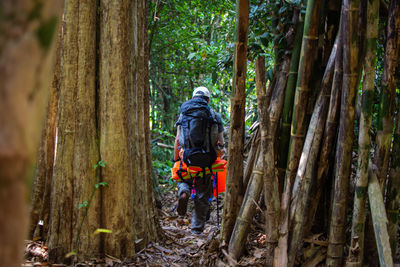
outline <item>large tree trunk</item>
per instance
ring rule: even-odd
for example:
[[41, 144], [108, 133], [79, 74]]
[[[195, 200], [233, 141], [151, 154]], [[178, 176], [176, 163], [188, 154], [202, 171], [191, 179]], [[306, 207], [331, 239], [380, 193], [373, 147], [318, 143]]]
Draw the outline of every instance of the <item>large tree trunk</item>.
[[61, 7], [61, 1], [43, 1], [37, 17], [29, 16], [35, 5], [34, 1], [6, 1], [0, 1], [1, 14], [0, 19], [0, 119], [0, 233], [2, 240], [0, 247], [0, 266], [21, 266], [24, 242], [27, 232], [27, 205], [26, 200], [27, 194], [26, 185], [32, 178], [37, 147], [40, 139], [41, 128], [50, 82], [51, 72], [54, 62], [55, 48], [52, 41], [56, 35], [58, 18]]
[[[145, 215], [147, 217], [143, 222], [148, 224], [146, 239], [143, 245], [147, 244], [161, 236], [161, 230], [157, 215], [157, 211], [154, 207], [155, 203], [155, 195], [153, 192], [152, 167], [152, 162], [150, 140], [150, 98], [149, 94], [150, 90], [149, 85], [149, 63], [150, 51], [148, 47], [148, 35], [147, 37], [148, 29], [147, 21], [148, 4], [148, 0], [141, 0], [143, 4], [142, 4], [137, 12], [139, 13], [142, 21], [142, 26], [137, 30], [142, 31], [143, 48], [143, 54], [139, 53], [143, 58], [142, 66], [139, 65], [139, 68], [143, 68], [143, 72], [141, 78], [144, 80], [143, 89], [143, 110], [139, 109], [136, 112], [143, 113], [144, 119], [143, 118], [144, 130], [144, 150], [142, 155], [145, 159], [143, 173], [138, 176], [141, 177], [146, 177], [144, 185], [146, 189], [143, 196], [145, 205], [147, 211]], [[140, 215], [143, 215], [143, 210], [140, 210]], [[137, 246], [142, 248], [142, 245]]]
[[[80, 223], [87, 209], [77, 209], [79, 205], [85, 201], [89, 201], [89, 197], [96, 181], [96, 174], [93, 166], [99, 159], [96, 141], [95, 86], [96, 44], [96, 0], [86, 1], [66, 1], [64, 12], [64, 21], [62, 41], [60, 87], [59, 114], [57, 132], [57, 148], [52, 187], [50, 219], [48, 242], [50, 251], [49, 260], [54, 261], [62, 261], [67, 253], [73, 250], [77, 252], [84, 258], [99, 254], [95, 247], [99, 246], [100, 238], [91, 234], [98, 227], [100, 200], [98, 192], [94, 197], [87, 216], [87, 222], [81, 227]], [[79, 235], [80, 241], [75, 239]]]
[[[144, 43], [147, 37], [143, 32], [143, 13], [145, 12], [143, 2], [125, 1], [101, 1], [102, 14], [100, 44], [101, 63], [100, 68], [100, 149], [101, 159], [108, 164], [103, 174], [104, 178], [110, 185], [102, 191], [102, 223], [105, 228], [112, 230], [113, 234], [105, 237], [104, 244], [104, 253], [119, 257], [128, 257], [135, 254], [135, 246], [142, 247], [157, 237], [157, 233], [154, 229], [154, 204], [148, 194], [152, 195], [152, 189], [149, 185], [150, 176], [145, 176], [148, 162], [148, 150], [145, 146], [147, 133], [144, 133], [148, 122], [143, 115], [148, 113], [144, 109], [147, 104], [143, 104], [145, 85], [144, 79], [145, 73], [141, 76], [139, 70], [144, 69], [144, 62], [145, 58], [144, 47], [139, 43]], [[134, 18], [136, 18], [137, 30], [131, 31], [135, 26]], [[143, 217], [143, 210], [148, 211], [148, 215]]]
[[238, 213], [241, 206], [243, 195], [243, 151], [245, 104], [245, 87], [247, 64], [247, 48], [248, 32], [249, 4], [249, 0], [237, 0], [237, 25], [234, 66], [233, 89], [231, 101], [231, 119], [229, 135], [228, 158], [229, 163], [227, 173], [226, 189], [221, 230], [221, 239], [224, 244], [228, 244], [236, 219]]
[[52, 84], [50, 88], [46, 119], [42, 132], [41, 143], [39, 148], [37, 166], [35, 175], [34, 186], [32, 197], [30, 215], [30, 224], [28, 236], [34, 239], [45, 239], [48, 231], [50, 206], [51, 185], [53, 172], [53, 164], [55, 157], [57, 118], [58, 110], [59, 90], [61, 51], [61, 44], [62, 30], [61, 23], [59, 23], [59, 30], [57, 42], [57, 46], [56, 61], [54, 71], [54, 76]]
[[356, 179], [357, 179], [354, 197], [354, 204], [352, 222], [352, 227], [351, 242], [348, 259], [346, 264], [351, 264], [351, 266], [362, 266], [364, 249], [364, 236], [366, 209], [366, 202], [368, 182], [368, 172], [371, 142], [369, 133], [372, 122], [373, 102], [375, 79], [375, 70], [376, 52], [378, 33], [379, 9], [379, 0], [368, 1], [367, 41], [366, 44], [366, 56], [364, 64], [364, 73], [362, 99], [362, 108], [360, 117], [359, 136], [358, 142], [359, 144], [359, 152]]
[[[146, 27], [147, 1], [115, 1], [101, 0], [99, 8], [97, 0], [83, 1], [74, 0], [66, 2], [64, 17], [60, 72], [60, 95], [58, 109], [58, 124], [57, 151], [53, 173], [49, 232], [47, 240], [49, 245], [49, 260], [53, 262], [70, 261], [64, 258], [68, 252], [73, 251], [77, 254], [78, 259], [83, 260], [106, 254], [119, 258], [132, 257], [135, 253], [135, 249], [141, 249], [158, 237], [157, 218], [155, 212], [150, 172], [151, 168], [149, 127], [147, 31]], [[99, 228], [109, 229], [111, 233], [103, 237], [94, 233]], [[96, 38], [96, 31], [101, 34]]]
[[352, 157], [352, 152], [354, 121], [355, 112], [354, 107], [357, 77], [358, 64], [357, 41], [357, 26], [359, 1], [355, 0], [345, 0], [342, 9], [342, 25], [343, 55], [343, 88], [341, 100], [340, 121], [335, 162], [335, 169], [334, 173], [335, 181], [333, 197], [331, 220], [329, 232], [329, 243], [326, 262], [327, 266], [341, 266], [343, 258], [343, 251], [345, 240], [346, 204]]

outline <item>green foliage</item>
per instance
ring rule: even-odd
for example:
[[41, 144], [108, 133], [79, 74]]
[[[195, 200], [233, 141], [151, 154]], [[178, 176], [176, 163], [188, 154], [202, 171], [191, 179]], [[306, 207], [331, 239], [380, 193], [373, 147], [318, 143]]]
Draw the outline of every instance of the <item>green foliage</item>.
[[153, 166], [157, 171], [159, 176], [163, 177], [167, 177], [170, 176], [171, 172], [171, 169], [173, 165], [171, 161], [167, 160], [166, 161], [162, 161], [155, 159], [153, 162]]
[[151, 121], [152, 129], [158, 129], [174, 133], [174, 123], [177, 118], [180, 104], [189, 99], [194, 88], [201, 85], [209, 88], [213, 97], [211, 105], [226, 119], [228, 118], [228, 109], [233, 50], [233, 29], [235, 14], [234, 0], [215, 1], [197, 1], [168, 0], [164, 2], [151, 3], [149, 9], [149, 33], [150, 53], [150, 66], [149, 71], [151, 92]]
[[[178, 117], [180, 104], [191, 98], [192, 90], [198, 86], [205, 86], [210, 89], [211, 95], [210, 106], [220, 114], [225, 126], [229, 123], [230, 111], [230, 97], [232, 86], [234, 51], [235, 47], [234, 42], [236, 11], [236, 1], [232, 0], [188, 1], [180, 0], [150, 1], [148, 24], [150, 59], [149, 69], [150, 89], [150, 116], [153, 166], [162, 180], [169, 176], [173, 151], [155, 146], [156, 141], [169, 145], [173, 145], [176, 132], [174, 124]], [[268, 0], [270, 1], [252, 0], [250, 4], [249, 23], [248, 59], [246, 89], [246, 130], [257, 120], [257, 106], [255, 84], [255, 60], [258, 55], [266, 55], [267, 78], [272, 81], [276, 51], [280, 51], [287, 47], [286, 36], [292, 24], [293, 9], [300, 9], [300, 0], [282, 1]]]
[[88, 201], [84, 201], [82, 204], [78, 205], [78, 210], [82, 208], [83, 207], [87, 207], [88, 205]]
[[36, 32], [36, 34], [39, 40], [40, 44], [43, 49], [43, 50], [47, 51], [51, 43], [56, 29], [57, 21], [58, 20], [56, 16], [53, 16], [47, 20], [42, 22]]

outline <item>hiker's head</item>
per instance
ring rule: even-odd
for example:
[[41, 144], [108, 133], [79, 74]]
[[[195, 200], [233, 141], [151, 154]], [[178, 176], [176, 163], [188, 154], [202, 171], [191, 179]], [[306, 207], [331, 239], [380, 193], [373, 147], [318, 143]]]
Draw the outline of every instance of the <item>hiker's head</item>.
[[193, 95], [192, 98], [199, 97], [205, 99], [208, 103], [210, 100], [210, 94], [209, 90], [205, 87], [198, 87], [193, 91]]

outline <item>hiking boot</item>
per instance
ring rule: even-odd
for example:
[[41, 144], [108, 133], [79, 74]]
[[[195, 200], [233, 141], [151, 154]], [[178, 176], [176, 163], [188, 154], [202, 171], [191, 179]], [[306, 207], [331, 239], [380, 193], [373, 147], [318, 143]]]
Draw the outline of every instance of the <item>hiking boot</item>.
[[198, 235], [202, 234], [202, 231], [197, 229], [192, 229], [191, 232], [193, 234]]
[[207, 213], [206, 216], [206, 222], [210, 219], [211, 209], [212, 208], [209, 208]]
[[178, 202], [177, 211], [178, 215], [183, 216], [186, 214], [188, 201], [189, 197], [187, 193], [186, 194], [185, 192], [181, 194], [178, 200]]

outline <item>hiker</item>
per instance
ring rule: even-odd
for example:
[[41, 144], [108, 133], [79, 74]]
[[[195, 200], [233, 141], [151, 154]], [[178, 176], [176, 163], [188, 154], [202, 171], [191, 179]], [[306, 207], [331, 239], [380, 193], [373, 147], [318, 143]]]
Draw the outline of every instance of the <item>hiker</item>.
[[178, 214], [182, 216], [186, 214], [188, 200], [191, 195], [194, 200], [194, 209], [192, 219], [192, 233], [197, 234], [202, 233], [205, 223], [209, 218], [210, 214], [210, 200], [213, 194], [213, 186], [212, 175], [210, 171], [206, 172], [206, 168], [212, 170], [212, 165], [217, 157], [222, 156], [224, 140], [223, 135], [224, 128], [220, 116], [208, 106], [210, 99], [210, 91], [205, 87], [197, 87], [193, 92], [192, 99], [187, 101], [181, 105], [181, 112], [176, 123], [177, 131], [174, 148], [174, 161], [181, 161], [185, 163], [189, 166], [196, 166], [201, 167], [203, 171], [199, 171], [195, 176], [188, 179], [181, 179], [178, 183], [178, 203], [177, 210]]

